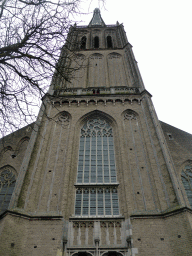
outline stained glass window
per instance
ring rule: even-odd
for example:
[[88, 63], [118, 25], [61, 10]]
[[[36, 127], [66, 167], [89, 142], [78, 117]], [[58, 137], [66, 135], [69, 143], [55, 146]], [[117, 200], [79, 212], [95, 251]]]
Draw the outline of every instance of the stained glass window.
[[[75, 215], [87, 216], [114, 215], [119, 215], [119, 211], [117, 189], [117, 184], [115, 160], [114, 149], [113, 135], [113, 131], [111, 125], [104, 119], [96, 117], [88, 120], [81, 129], [79, 150], [78, 171], [77, 175], [76, 194]], [[83, 184], [83, 188], [79, 188], [82, 186]]]

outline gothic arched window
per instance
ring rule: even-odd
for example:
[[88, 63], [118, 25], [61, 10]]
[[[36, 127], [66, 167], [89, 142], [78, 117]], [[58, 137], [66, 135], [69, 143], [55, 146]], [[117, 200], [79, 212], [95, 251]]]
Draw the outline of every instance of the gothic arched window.
[[107, 48], [112, 48], [112, 40], [111, 36], [107, 36]]
[[189, 203], [192, 209], [192, 167], [191, 165], [187, 165], [182, 172], [181, 175], [182, 182], [186, 192], [189, 202]]
[[10, 166], [5, 166], [0, 169], [0, 213], [3, 213], [6, 209], [7, 211], [10, 202], [13, 191], [15, 185], [16, 179], [16, 173], [14, 169]]
[[84, 35], [81, 40], [80, 47], [80, 49], [84, 50], [85, 48], [86, 50], [86, 37]]
[[117, 184], [114, 152], [113, 131], [111, 125], [104, 119], [100, 117], [95, 117], [88, 120], [84, 125], [81, 130], [80, 138], [79, 155], [77, 179], [76, 188], [76, 192], [75, 215], [80, 216], [110, 216], [119, 215], [119, 209], [117, 189]]
[[94, 48], [99, 48], [99, 37], [97, 36], [95, 36], [94, 41]]

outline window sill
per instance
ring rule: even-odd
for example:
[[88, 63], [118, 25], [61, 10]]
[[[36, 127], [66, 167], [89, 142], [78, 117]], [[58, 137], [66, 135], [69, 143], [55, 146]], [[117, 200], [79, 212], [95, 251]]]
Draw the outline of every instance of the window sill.
[[117, 183], [75, 183], [74, 186], [79, 187], [99, 187], [100, 186], [104, 187], [108, 187], [111, 186], [109, 187], [113, 186], [111, 187], [117, 186], [120, 184], [116, 182]]
[[115, 219], [125, 219], [125, 217], [121, 215], [117, 215], [115, 216], [72, 216], [68, 219], [71, 220], [88, 220], [86, 221], [94, 220], [98, 220], [96, 221], [102, 220], [106, 220], [110, 219], [108, 220]]

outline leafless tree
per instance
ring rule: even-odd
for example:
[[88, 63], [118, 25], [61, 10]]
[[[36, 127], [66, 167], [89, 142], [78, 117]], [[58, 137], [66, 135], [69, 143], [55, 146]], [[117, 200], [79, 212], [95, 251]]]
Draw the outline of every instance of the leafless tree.
[[[0, 121], [0, 134], [4, 135], [24, 125], [33, 121], [37, 113], [36, 108], [40, 102], [36, 99], [42, 97], [46, 92], [51, 80], [54, 71], [61, 72], [57, 64], [61, 48], [64, 44], [72, 21], [73, 15], [78, 12], [79, 0], [1, 0], [0, 3]], [[63, 79], [67, 79], [67, 72], [62, 72]]]

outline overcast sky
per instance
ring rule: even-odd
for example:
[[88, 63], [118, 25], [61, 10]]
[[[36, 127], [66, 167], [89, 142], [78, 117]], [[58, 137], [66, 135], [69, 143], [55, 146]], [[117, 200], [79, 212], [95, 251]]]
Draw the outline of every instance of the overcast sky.
[[192, 0], [130, 0], [106, 0], [105, 8], [98, 4], [98, 0], [93, 0], [88, 6], [86, 1], [82, 6], [82, 10], [90, 14], [78, 17], [77, 20], [83, 20], [82, 24], [88, 24], [92, 17], [92, 12], [96, 7], [100, 7], [102, 18], [106, 24], [115, 24], [117, 20], [124, 25], [125, 30], [127, 34], [128, 40], [133, 45], [133, 51], [139, 67], [146, 89], [153, 95], [152, 99], [159, 119], [169, 124], [192, 134], [192, 116], [191, 112], [192, 108], [192, 13]]

